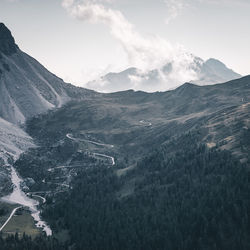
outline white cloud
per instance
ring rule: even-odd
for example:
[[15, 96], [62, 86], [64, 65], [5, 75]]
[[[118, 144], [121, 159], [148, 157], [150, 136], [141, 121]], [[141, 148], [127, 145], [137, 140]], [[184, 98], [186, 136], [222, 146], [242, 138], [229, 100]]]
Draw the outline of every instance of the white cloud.
[[[179, 46], [174, 46], [164, 39], [158, 36], [150, 37], [145, 37], [138, 33], [135, 28], [125, 17], [120, 11], [107, 7], [99, 1], [83, 1], [63, 0], [63, 7], [74, 17], [80, 20], [95, 23], [102, 23], [108, 27], [113, 37], [120, 43], [127, 55], [129, 65], [139, 68], [144, 72], [154, 69], [161, 69], [165, 64], [172, 63], [173, 67], [173, 76], [171, 76], [171, 80], [180, 82], [190, 81], [194, 77], [195, 79], [194, 72], [190, 66], [193, 62], [193, 56], [189, 53]], [[137, 86], [140, 82], [138, 78], [134, 78], [134, 82]], [[167, 89], [168, 85], [163, 88]], [[102, 83], [103, 86], [106, 85]]]
[[186, 5], [187, 3], [184, 2], [184, 0], [164, 0], [165, 3], [167, 8], [167, 17], [165, 21], [167, 24], [172, 20], [176, 18], [181, 12]]

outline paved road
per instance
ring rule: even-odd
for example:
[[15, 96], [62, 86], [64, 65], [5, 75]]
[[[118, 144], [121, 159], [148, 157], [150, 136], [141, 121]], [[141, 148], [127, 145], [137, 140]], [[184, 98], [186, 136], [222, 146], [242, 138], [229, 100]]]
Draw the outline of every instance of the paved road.
[[19, 208], [23, 207], [21, 206], [14, 208], [11, 213], [7, 220], [5, 222], [0, 229], [0, 233], [1, 232], [11, 219]]
[[[83, 141], [87, 142], [101, 146], [108, 147], [112, 147], [113, 149], [114, 145], [106, 144], [104, 144], [97, 142], [82, 139], [74, 138], [71, 134], [67, 134], [66, 137], [72, 140], [77, 141]], [[112, 166], [116, 165], [115, 164], [115, 160], [114, 157], [108, 155], [97, 153], [93, 153], [93, 155], [94, 155], [107, 158], [111, 160]]]
[[115, 145], [101, 143], [89, 140], [84, 139], [74, 138], [71, 134], [67, 134], [66, 137], [72, 140], [79, 141], [87, 142], [92, 144], [102, 146], [109, 147], [113, 148], [114, 146]]
[[32, 197], [37, 197], [41, 199], [43, 204], [46, 202], [46, 199], [43, 197], [42, 196], [30, 193], [27, 193], [27, 195], [32, 195]]
[[110, 159], [111, 159], [112, 165], [115, 165], [115, 162], [114, 157], [109, 156], [104, 154], [94, 153], [92, 154], [94, 155], [107, 158]]
[[139, 122], [143, 125], [147, 126], [148, 127], [152, 126], [152, 123], [148, 122], [144, 120], [142, 120]]

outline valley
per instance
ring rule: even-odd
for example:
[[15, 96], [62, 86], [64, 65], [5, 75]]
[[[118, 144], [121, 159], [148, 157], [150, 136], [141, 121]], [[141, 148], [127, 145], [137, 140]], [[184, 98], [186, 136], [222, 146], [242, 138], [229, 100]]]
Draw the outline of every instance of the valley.
[[[250, 83], [249, 76], [241, 79], [219, 85], [200, 87], [190, 84], [186, 84], [170, 92], [151, 94], [131, 91], [104, 95], [79, 101], [73, 101], [57, 110], [50, 111], [27, 121], [26, 131], [34, 140], [37, 147], [28, 149], [15, 163], [15, 167], [24, 178], [32, 178], [35, 183], [29, 187], [31, 193], [41, 196], [46, 199], [42, 212], [43, 216], [52, 227], [56, 237], [66, 230], [70, 231], [69, 236], [71, 241], [75, 241], [78, 234], [71, 234], [75, 231], [62, 223], [65, 219], [69, 224], [74, 203], [74, 211], [78, 211], [78, 216], [88, 213], [86, 220], [91, 220], [91, 215], [101, 215], [92, 206], [102, 207], [107, 210], [113, 203], [117, 204], [117, 214], [123, 211], [121, 204], [129, 211], [128, 205], [132, 202], [142, 209], [141, 202], [146, 206], [155, 207], [155, 203], [149, 204], [144, 204], [155, 191], [155, 199], [159, 202], [166, 199], [158, 195], [158, 189], [163, 191], [162, 195], [170, 195], [169, 199], [173, 199], [167, 190], [173, 188], [176, 184], [181, 190], [189, 181], [189, 188], [205, 199], [203, 189], [209, 189], [205, 192], [216, 192], [210, 185], [202, 186], [208, 181], [219, 188], [217, 181], [233, 178], [234, 173], [241, 163], [243, 173], [236, 174], [235, 178], [243, 178], [248, 176], [249, 164], [249, 126], [250, 112], [249, 99]], [[100, 198], [107, 205], [100, 204], [95, 200], [96, 192], [106, 198]], [[186, 174], [191, 176], [180, 185], [177, 178], [186, 178]], [[64, 212], [60, 211], [60, 206], [67, 206], [68, 210]], [[93, 216], [93, 221], [89, 221], [88, 228], [96, 224]], [[248, 189], [247, 180], [242, 180], [242, 185]], [[232, 202], [230, 196], [226, 196], [228, 200], [222, 202]], [[196, 154], [200, 155], [200, 159], [191, 157]], [[216, 168], [222, 163], [223, 171]], [[183, 199], [178, 190], [178, 199]], [[183, 204], [188, 204], [189, 199], [185, 199]], [[172, 205], [178, 201], [174, 197]], [[86, 221], [78, 225], [82, 228]], [[231, 185], [226, 181], [220, 188], [224, 185]], [[187, 164], [187, 169], [183, 168], [183, 164]], [[62, 203], [70, 200], [71, 204]], [[185, 172], [177, 174], [176, 170]], [[232, 185], [230, 190], [238, 187]], [[186, 102], [187, 98], [193, 102]], [[111, 205], [106, 203], [110, 199]], [[145, 196], [146, 201], [141, 200]], [[63, 214], [61, 218], [58, 214]]]
[[[202, 86], [191, 83], [185, 83], [172, 90], [151, 93], [131, 90], [105, 94], [74, 86], [57, 77], [46, 69], [34, 59], [20, 50], [6, 25], [0, 24], [0, 99], [0, 232], [0, 246], [12, 249], [13, 245], [18, 244], [26, 249], [71, 249], [146, 250], [157, 249], [206, 250], [210, 249], [245, 250], [250, 249], [250, 117], [250, 76], [242, 77], [214, 59], [199, 62], [199, 70], [202, 76], [200, 80], [212, 79], [216, 82], [222, 79], [235, 79], [224, 83]], [[109, 73], [106, 77], [112, 82], [122, 77], [127, 82], [129, 72], [138, 73], [135, 68], [118, 74]]]
[[[247, 173], [249, 168], [249, 133], [250, 107], [249, 103], [250, 81], [249, 76], [241, 79], [219, 85], [200, 87], [188, 83], [172, 91], [152, 94], [130, 91], [111, 94], [104, 94], [82, 100], [72, 101], [59, 109], [50, 111], [30, 119], [26, 122], [26, 130], [36, 146], [28, 149], [15, 161], [14, 166], [23, 178], [26, 195], [39, 200], [42, 218], [50, 225], [54, 236], [61, 242], [61, 235], [67, 232], [67, 245], [74, 241], [81, 242], [73, 228], [69, 226], [73, 217], [69, 215], [77, 211], [78, 216], [85, 216], [90, 220], [88, 228], [97, 223], [92, 215], [100, 215], [92, 206], [102, 207], [107, 210], [111, 204], [116, 203], [118, 215], [122, 211], [121, 204], [128, 211], [130, 202], [140, 209], [142, 214], [147, 213], [140, 205], [155, 207], [154, 203], [145, 205], [142, 199], [145, 195], [146, 201], [151, 195], [155, 188], [163, 191], [162, 195], [171, 195], [167, 190], [178, 184], [178, 178], [187, 174], [175, 174], [179, 165], [178, 160], [195, 168], [197, 163], [189, 163], [193, 159], [187, 155], [199, 154], [206, 159], [211, 153], [216, 161], [209, 161], [210, 165], [226, 160], [223, 166], [233, 166], [226, 171], [232, 171], [241, 163]], [[228, 178], [221, 173], [214, 176], [210, 181], [214, 182], [218, 178]], [[96, 195], [101, 195], [104, 203], [100, 203], [95, 200]], [[188, 185], [196, 190], [196, 180]], [[38, 223], [46, 232], [46, 224]], [[163, 199], [156, 195], [154, 199], [158, 202]], [[68, 205], [68, 209], [63, 212], [59, 209]], [[156, 170], [163, 167], [167, 160], [166, 169]], [[83, 231], [84, 221], [79, 225]], [[190, 169], [190, 175], [197, 174]], [[90, 235], [87, 241], [92, 245]], [[205, 163], [203, 159], [197, 167]], [[168, 181], [177, 178], [173, 183]], [[158, 174], [164, 172], [161, 178]], [[87, 193], [82, 189], [87, 188]], [[89, 203], [89, 208], [84, 208]], [[175, 204], [175, 198], [171, 204]], [[184, 204], [189, 202], [185, 199]], [[130, 247], [122, 241], [125, 246]]]

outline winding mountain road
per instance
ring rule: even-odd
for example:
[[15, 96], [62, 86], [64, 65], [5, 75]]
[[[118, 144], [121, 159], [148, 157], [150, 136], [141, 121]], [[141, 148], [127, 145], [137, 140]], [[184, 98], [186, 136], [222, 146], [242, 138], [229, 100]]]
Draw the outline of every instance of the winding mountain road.
[[93, 153], [93, 155], [99, 156], [102, 157], [107, 158], [111, 160], [113, 167], [115, 164], [115, 162], [114, 157], [109, 156], [104, 154], [97, 153]]
[[72, 137], [72, 136], [71, 134], [67, 134], [66, 137], [72, 140], [79, 141], [87, 142], [95, 145], [109, 147], [113, 148], [115, 146], [110, 144], [105, 144], [89, 140], [76, 138]]
[[[112, 148], [115, 146], [110, 144], [105, 144], [101, 143], [88, 140], [75, 138], [70, 134], [67, 134], [66, 137], [74, 141], [82, 141], [86, 142], [100, 146], [106, 147], [110, 147]], [[97, 153], [93, 153], [94, 156], [97, 156], [107, 158], [111, 160], [112, 167], [113, 166], [115, 165], [115, 161], [114, 157], [108, 155]]]
[[27, 193], [27, 195], [32, 195], [32, 197], [36, 197], [41, 199], [42, 200], [42, 204], [46, 203], [46, 199], [43, 197], [42, 196], [30, 193]]
[[140, 124], [148, 127], [152, 126], [152, 123], [150, 122], [144, 121], [146, 120], [142, 120], [141, 119]]

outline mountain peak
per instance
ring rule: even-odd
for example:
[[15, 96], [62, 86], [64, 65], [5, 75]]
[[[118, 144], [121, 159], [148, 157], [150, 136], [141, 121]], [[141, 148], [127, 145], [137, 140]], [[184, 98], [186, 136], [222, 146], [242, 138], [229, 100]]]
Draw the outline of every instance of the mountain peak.
[[10, 55], [16, 52], [18, 47], [15, 43], [15, 41], [10, 31], [4, 24], [5, 23], [0, 23], [0, 52], [1, 52], [6, 55]]
[[222, 66], [226, 67], [226, 65], [219, 60], [214, 58], [209, 58], [205, 63], [209, 65], [213, 65]]

